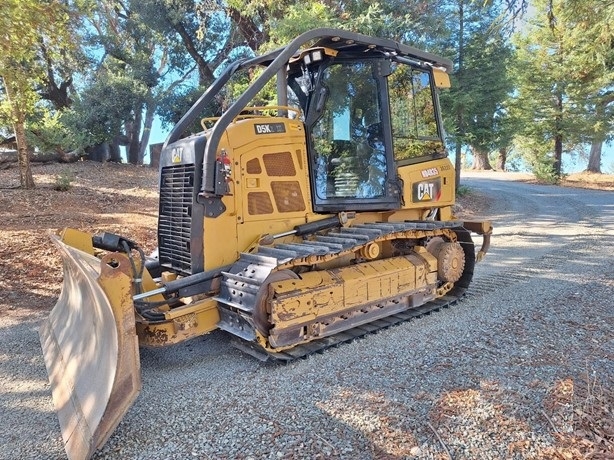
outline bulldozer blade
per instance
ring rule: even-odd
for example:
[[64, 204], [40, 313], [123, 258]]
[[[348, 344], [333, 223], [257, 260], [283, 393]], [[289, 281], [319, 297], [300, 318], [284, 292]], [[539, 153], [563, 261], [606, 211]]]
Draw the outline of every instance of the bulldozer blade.
[[61, 294], [49, 317], [42, 324], [39, 331], [45, 364], [48, 372], [54, 403], [58, 416], [66, 452], [70, 460], [87, 459], [106, 442], [138, 395], [141, 387], [140, 364], [131, 291], [130, 261], [125, 254], [108, 254], [101, 259], [68, 245], [53, 236], [63, 258], [64, 278]]

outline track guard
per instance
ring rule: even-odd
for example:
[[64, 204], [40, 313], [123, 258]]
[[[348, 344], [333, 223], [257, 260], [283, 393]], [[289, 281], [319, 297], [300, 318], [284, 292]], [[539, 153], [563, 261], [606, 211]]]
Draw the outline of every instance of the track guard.
[[68, 458], [72, 460], [87, 459], [106, 442], [138, 395], [141, 387], [140, 364], [131, 291], [132, 280], [130, 262], [124, 254], [107, 254], [102, 260], [64, 243], [57, 236], [52, 236], [62, 255], [64, 267], [64, 279], [62, 291], [57, 303], [39, 330], [43, 354], [49, 377], [53, 397]]

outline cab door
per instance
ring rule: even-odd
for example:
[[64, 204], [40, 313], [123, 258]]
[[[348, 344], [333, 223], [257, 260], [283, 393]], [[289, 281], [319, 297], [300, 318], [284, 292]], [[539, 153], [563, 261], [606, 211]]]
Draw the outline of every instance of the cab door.
[[312, 184], [312, 196], [315, 212], [335, 212], [347, 210], [385, 210], [400, 208], [400, 190], [394, 168], [390, 128], [389, 118], [386, 80], [381, 71], [383, 60], [373, 59], [369, 60], [342, 60], [322, 65], [317, 84], [310, 102], [306, 119], [310, 157]]

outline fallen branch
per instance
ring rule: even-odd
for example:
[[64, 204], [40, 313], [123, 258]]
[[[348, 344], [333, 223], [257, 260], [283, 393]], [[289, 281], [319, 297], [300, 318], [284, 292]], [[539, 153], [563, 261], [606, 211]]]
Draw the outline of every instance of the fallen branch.
[[547, 420], [554, 431], [557, 434], [561, 432], [556, 428], [556, 427], [553, 422], [550, 418], [545, 412], [544, 410], [540, 410], [541, 413], [546, 419]]
[[338, 452], [337, 451], [337, 450], [333, 444], [332, 444], [321, 436], [319, 434], [315, 433], [318, 438], [332, 448], [334, 453]]
[[444, 442], [437, 431], [436, 430], [428, 421], [427, 424], [430, 429], [431, 429], [446, 452], [448, 456], [449, 460], [454, 460], [452, 455], [446, 444]]
[[[30, 163], [45, 163], [49, 162], [70, 163], [78, 161], [81, 156], [76, 152], [58, 153], [60, 152], [50, 153], [39, 153], [30, 155]], [[14, 150], [4, 150], [0, 152], [0, 169], [7, 169], [14, 166], [17, 166], [18, 162], [18, 153]]]

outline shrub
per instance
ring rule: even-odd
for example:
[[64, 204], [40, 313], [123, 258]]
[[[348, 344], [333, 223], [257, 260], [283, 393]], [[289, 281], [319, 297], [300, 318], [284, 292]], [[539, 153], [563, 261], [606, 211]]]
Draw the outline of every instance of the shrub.
[[536, 179], [541, 182], [554, 185], [560, 183], [561, 177], [555, 173], [554, 168], [552, 164], [544, 161], [545, 162], [535, 162], [532, 166], [532, 171]]
[[64, 170], [59, 174], [55, 176], [54, 190], [59, 191], [68, 191], [72, 186], [72, 182], [76, 179], [73, 173], [69, 171]]
[[462, 197], [470, 194], [471, 192], [471, 188], [465, 185], [459, 185], [456, 190], [456, 196], [458, 197]]

